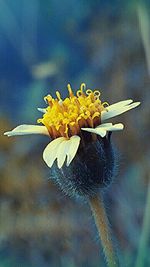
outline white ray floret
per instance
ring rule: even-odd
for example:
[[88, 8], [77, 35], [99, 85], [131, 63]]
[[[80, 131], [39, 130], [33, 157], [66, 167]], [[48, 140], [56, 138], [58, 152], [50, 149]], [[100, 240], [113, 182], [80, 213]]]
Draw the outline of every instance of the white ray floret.
[[130, 100], [124, 100], [126, 101], [121, 101], [112, 105], [108, 106], [105, 110], [101, 112], [101, 121], [103, 122], [108, 119], [114, 117], [123, 113], [136, 107], [140, 105], [140, 102], [131, 103], [134, 101]]
[[66, 162], [67, 167], [69, 166], [76, 154], [80, 143], [80, 137], [76, 135], [74, 137], [73, 135], [70, 139], [70, 143], [67, 151], [67, 164]]
[[69, 139], [63, 138], [65, 137], [60, 137], [50, 142], [45, 149], [43, 153], [43, 158], [47, 165], [51, 168], [55, 160], [57, 159], [57, 164], [59, 169], [60, 168], [63, 166], [67, 156], [67, 162], [66, 164], [68, 167], [75, 156], [77, 152], [80, 142], [80, 137], [75, 135], [76, 136], [73, 136]]
[[60, 137], [50, 142], [46, 147], [43, 153], [43, 158], [46, 163], [48, 166], [49, 167], [51, 168], [54, 162], [57, 157], [57, 152], [59, 147], [62, 142], [66, 140], [64, 137]]
[[100, 125], [95, 128], [81, 128], [82, 130], [92, 133], [94, 133], [101, 136], [102, 137], [106, 136], [107, 131], [114, 131], [123, 130], [124, 126], [122, 123], [114, 124], [114, 125], [111, 123], [105, 123]]
[[132, 99], [128, 99], [128, 100], [119, 101], [119, 102], [112, 104], [107, 107], [108, 110], [119, 108], [126, 106], [134, 102], [133, 101]]
[[17, 127], [10, 131], [4, 133], [5, 136], [6, 134], [9, 138], [11, 136], [22, 135], [38, 134], [50, 135], [49, 134], [49, 133], [46, 127], [45, 126], [33, 125], [28, 125], [24, 124], [24, 125], [17, 126]]
[[46, 108], [37, 108], [37, 110], [43, 113], [46, 113]]
[[57, 156], [56, 154], [57, 161], [57, 165], [59, 169], [62, 167], [65, 161], [66, 157], [66, 152], [68, 148], [68, 140], [64, 139], [66, 140], [62, 141], [58, 148], [58, 150], [56, 152]]

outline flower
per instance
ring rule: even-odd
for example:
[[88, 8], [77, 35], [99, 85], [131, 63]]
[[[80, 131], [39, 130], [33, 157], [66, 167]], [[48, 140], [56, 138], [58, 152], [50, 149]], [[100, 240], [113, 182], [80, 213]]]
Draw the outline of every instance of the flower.
[[55, 99], [51, 95], [47, 95], [44, 99], [49, 106], [46, 108], [39, 108], [37, 109], [43, 113], [43, 118], [38, 119], [37, 123], [41, 123], [44, 125], [22, 125], [18, 126], [11, 131], [6, 132], [3, 134], [9, 136], [32, 134], [41, 134], [49, 136], [52, 140], [46, 147], [43, 153], [43, 158], [47, 165], [51, 168], [55, 160], [57, 159], [57, 165], [59, 169], [63, 167], [66, 160], [66, 166], [68, 167], [74, 159], [80, 146], [85, 142], [85, 132], [89, 133], [87, 137], [91, 141], [96, 139], [96, 135], [103, 139], [108, 132], [123, 130], [124, 126], [122, 123], [113, 124], [104, 121], [123, 113], [138, 106], [141, 102], [134, 102], [134, 104], [132, 99], [126, 100], [110, 105], [106, 102], [101, 102], [99, 90], [86, 89], [86, 85], [82, 83], [79, 90], [74, 94], [71, 88], [70, 84], [68, 84], [68, 88], [69, 96], [63, 100], [59, 92], [57, 90]]

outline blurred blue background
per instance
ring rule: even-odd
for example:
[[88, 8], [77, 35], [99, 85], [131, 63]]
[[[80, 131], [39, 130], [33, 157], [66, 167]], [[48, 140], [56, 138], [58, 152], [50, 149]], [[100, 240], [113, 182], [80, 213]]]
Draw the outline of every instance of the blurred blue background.
[[[92, 267], [105, 266], [95, 226], [88, 205], [79, 201], [73, 200], [63, 194], [50, 180], [50, 171], [42, 161], [42, 152], [48, 141], [46, 137], [20, 137], [9, 139], [3, 136], [4, 132], [22, 123], [35, 124], [40, 115], [36, 108], [44, 106], [43, 97], [49, 93], [54, 94], [55, 90], [60, 90], [63, 96], [67, 95], [67, 86], [68, 81], [76, 91], [83, 81], [92, 89], [97, 88], [101, 90], [103, 100], [111, 103], [130, 98], [142, 103], [139, 108], [114, 119], [115, 122], [123, 122], [126, 126], [123, 132], [113, 134], [114, 143], [118, 149], [119, 161], [119, 172], [114, 183], [105, 195], [105, 199], [108, 213], [119, 248], [121, 252], [122, 266], [150, 267], [149, 253], [150, 245], [148, 225], [150, 210], [148, 195], [150, 169], [148, 160], [150, 155], [149, 144], [149, 133], [150, 63], [150, 1], [128, 1], [56, 0], [21, 0], [0, 0], [0, 127], [2, 133], [0, 137], [0, 171], [1, 175], [0, 240], [1, 251], [0, 256], [0, 267], [48, 267]], [[142, 257], [142, 265], [138, 265], [138, 257]]]

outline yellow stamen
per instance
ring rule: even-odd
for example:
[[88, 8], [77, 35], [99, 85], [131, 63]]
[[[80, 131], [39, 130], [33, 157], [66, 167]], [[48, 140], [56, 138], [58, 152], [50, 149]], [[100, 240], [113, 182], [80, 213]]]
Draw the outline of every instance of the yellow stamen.
[[109, 103], [108, 102], [104, 102], [102, 105], [104, 108], [109, 106]]
[[67, 85], [68, 89], [68, 90], [70, 97], [73, 97], [74, 95], [70, 84]]
[[61, 97], [60, 93], [58, 92], [60, 91], [56, 91], [56, 95], [59, 101], [62, 100]]
[[83, 94], [85, 89], [86, 89], [86, 85], [87, 84], [83, 83], [80, 85], [80, 89]]
[[82, 96], [82, 91], [80, 90], [78, 90], [76, 94], [78, 98], [81, 96]]
[[99, 90], [94, 90], [94, 94], [95, 100], [100, 98], [101, 93], [100, 92]]
[[44, 97], [44, 102], [45, 100], [46, 104], [49, 104], [49, 106], [52, 106], [53, 99], [51, 95], [48, 95]]
[[86, 86], [85, 83], [82, 83], [79, 90], [76, 92], [75, 96], [69, 83], [68, 88], [69, 96], [63, 100], [59, 91], [56, 91], [57, 98], [54, 98], [50, 95], [46, 96], [44, 99], [49, 105], [46, 110], [46, 112], [41, 119], [38, 119], [38, 123], [44, 124], [47, 128], [52, 138], [56, 138], [62, 136], [68, 138], [73, 135], [80, 134], [82, 127], [95, 127], [99, 125], [101, 120], [101, 113], [105, 108], [109, 104], [106, 102], [102, 103], [100, 99], [100, 94], [99, 90], [94, 90], [88, 89], [85, 91]]
[[50, 94], [44, 97], [44, 101], [47, 103], [52, 100], [52, 96]]
[[89, 95], [94, 92], [90, 89], [87, 89], [86, 92], [87, 95]]

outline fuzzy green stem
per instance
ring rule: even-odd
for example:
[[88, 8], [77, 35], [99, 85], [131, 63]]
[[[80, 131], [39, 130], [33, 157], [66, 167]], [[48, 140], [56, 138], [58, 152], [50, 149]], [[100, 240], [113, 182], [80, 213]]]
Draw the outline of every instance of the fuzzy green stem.
[[94, 196], [89, 199], [90, 206], [94, 216], [95, 222], [96, 223], [99, 234], [105, 257], [106, 257], [107, 266], [110, 267], [119, 267], [118, 260], [115, 253], [111, 236], [111, 232], [108, 219], [106, 213], [102, 197], [98, 196]]

